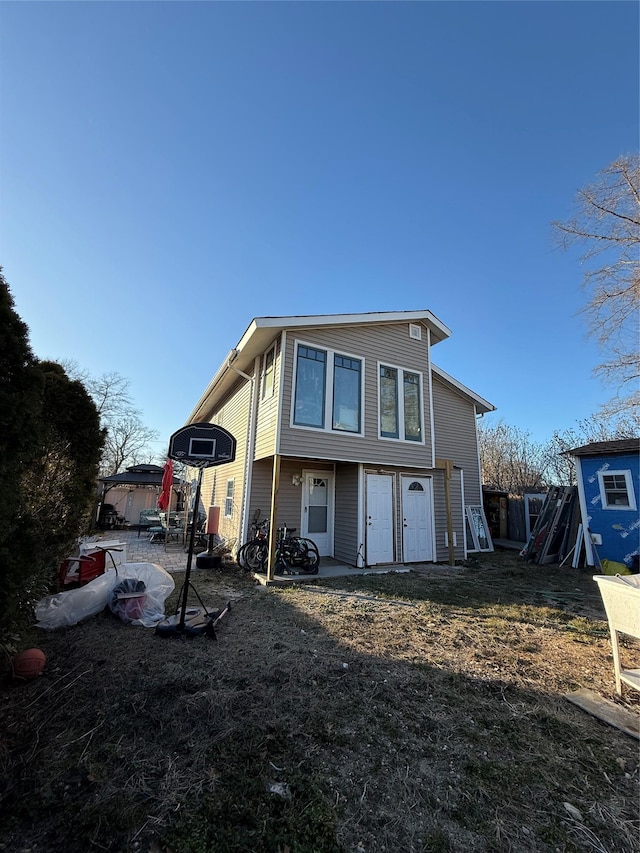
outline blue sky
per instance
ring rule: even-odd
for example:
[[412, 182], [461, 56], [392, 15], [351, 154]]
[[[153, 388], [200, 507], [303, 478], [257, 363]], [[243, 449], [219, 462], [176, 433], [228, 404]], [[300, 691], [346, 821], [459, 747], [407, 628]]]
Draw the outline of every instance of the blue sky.
[[74, 360], [94, 376], [113, 370], [128, 378], [145, 424], [160, 431], [159, 452], [188, 416], [209, 380], [254, 316], [430, 309], [453, 333], [433, 350], [436, 363], [499, 408], [495, 416], [543, 440], [593, 413], [612, 393], [591, 375], [600, 355], [576, 313], [585, 301], [579, 252], [556, 249], [550, 222], [570, 215], [576, 192], [618, 156], [638, 149], [638, 4], [630, 2], [477, 2], [137, 2], [0, 2], [0, 261], [37, 357]]

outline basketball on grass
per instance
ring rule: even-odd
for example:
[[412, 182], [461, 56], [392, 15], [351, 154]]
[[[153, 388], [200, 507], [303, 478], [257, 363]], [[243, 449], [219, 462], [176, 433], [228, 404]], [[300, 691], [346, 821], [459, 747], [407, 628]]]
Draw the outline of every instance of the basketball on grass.
[[46, 657], [43, 651], [37, 648], [31, 648], [15, 655], [12, 661], [13, 674], [15, 678], [22, 680], [30, 680], [35, 678], [42, 674], [46, 661]]

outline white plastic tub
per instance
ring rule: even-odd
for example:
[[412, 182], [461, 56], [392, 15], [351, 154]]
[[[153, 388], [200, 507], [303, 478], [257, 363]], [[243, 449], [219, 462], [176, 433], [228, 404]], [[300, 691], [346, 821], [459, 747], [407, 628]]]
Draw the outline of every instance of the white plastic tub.
[[598, 584], [608, 620], [612, 646], [616, 687], [617, 694], [622, 695], [622, 683], [640, 691], [640, 669], [621, 669], [618, 632], [640, 640], [640, 575], [619, 576], [601, 575], [595, 575], [594, 579]]

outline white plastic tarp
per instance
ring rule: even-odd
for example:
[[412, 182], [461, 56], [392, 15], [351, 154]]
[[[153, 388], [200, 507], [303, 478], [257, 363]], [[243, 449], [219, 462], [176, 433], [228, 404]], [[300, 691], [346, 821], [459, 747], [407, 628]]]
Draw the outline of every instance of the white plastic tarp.
[[73, 625], [100, 612], [109, 604], [113, 612], [118, 612], [117, 606], [111, 606], [114, 602], [114, 589], [125, 580], [132, 579], [141, 581], [144, 586], [144, 592], [139, 597], [140, 605], [135, 619], [126, 619], [130, 624], [152, 627], [164, 618], [164, 603], [175, 587], [173, 577], [161, 567], [151, 563], [122, 563], [116, 572], [113, 568], [108, 570], [102, 575], [81, 587], [47, 596], [40, 600], [35, 607], [36, 626], [49, 630]]

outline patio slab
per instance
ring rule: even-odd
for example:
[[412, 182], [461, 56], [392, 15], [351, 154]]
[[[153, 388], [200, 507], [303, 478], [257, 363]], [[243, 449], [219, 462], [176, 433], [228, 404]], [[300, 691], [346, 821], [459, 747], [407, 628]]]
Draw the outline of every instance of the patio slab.
[[[151, 542], [147, 531], [141, 531], [139, 535], [137, 530], [123, 530], [121, 531], [109, 531], [95, 537], [97, 543], [116, 540], [125, 544], [127, 549], [127, 562], [150, 562], [159, 565], [171, 574], [186, 572], [188, 553], [187, 546], [180, 541], [158, 542]], [[254, 576], [258, 582], [264, 585], [278, 585], [311, 581], [323, 578], [345, 577], [367, 574], [381, 574], [393, 572], [410, 572], [410, 568], [401, 564], [358, 569], [331, 558], [322, 558], [318, 574], [314, 575], [294, 575], [278, 576], [269, 582], [264, 574], [255, 573]], [[209, 571], [205, 569], [197, 569], [195, 555], [192, 560], [192, 572]]]

